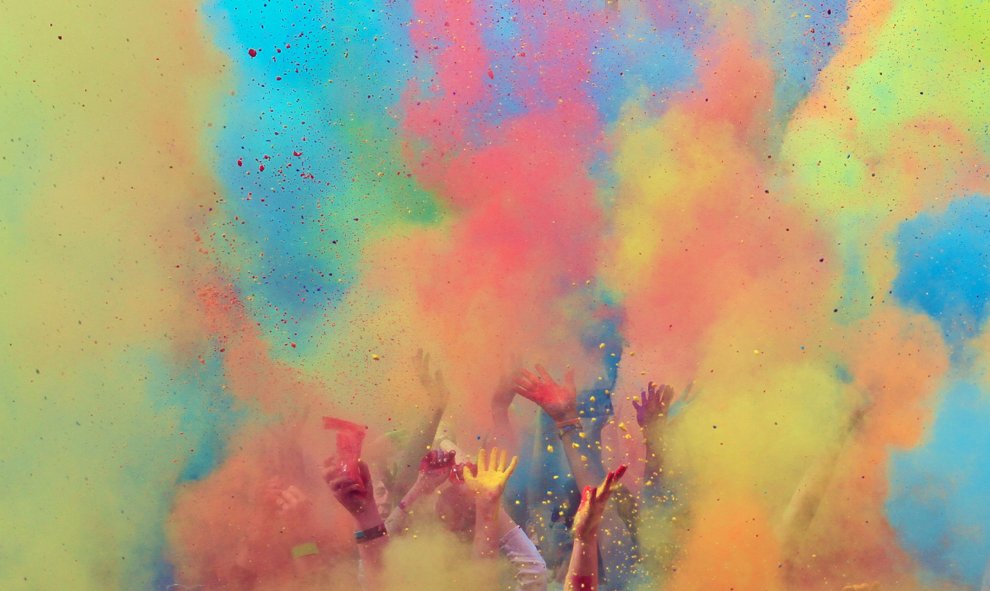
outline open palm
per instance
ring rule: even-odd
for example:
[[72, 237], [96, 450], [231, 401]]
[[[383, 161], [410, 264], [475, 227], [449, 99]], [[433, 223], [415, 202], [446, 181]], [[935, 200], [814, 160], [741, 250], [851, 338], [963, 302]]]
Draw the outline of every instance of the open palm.
[[576, 538], [586, 540], [592, 539], [596, 536], [603, 517], [607, 502], [615, 487], [626, 471], [626, 465], [620, 465], [618, 469], [608, 473], [601, 485], [597, 487], [586, 487], [582, 495], [582, 499], [573, 521], [573, 531]]
[[465, 470], [464, 475], [465, 483], [471, 491], [475, 493], [479, 502], [486, 502], [493, 503], [499, 500], [509, 479], [516, 467], [519, 458], [514, 456], [508, 461], [507, 452], [494, 447], [489, 455], [484, 448], [479, 451], [477, 461], [477, 467], [475, 471]]

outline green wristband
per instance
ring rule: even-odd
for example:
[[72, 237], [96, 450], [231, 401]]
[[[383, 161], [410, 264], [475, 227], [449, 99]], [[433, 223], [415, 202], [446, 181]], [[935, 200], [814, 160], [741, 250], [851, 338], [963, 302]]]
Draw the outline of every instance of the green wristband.
[[320, 553], [315, 542], [309, 542], [294, 546], [291, 550], [291, 554], [294, 559], [316, 554]]

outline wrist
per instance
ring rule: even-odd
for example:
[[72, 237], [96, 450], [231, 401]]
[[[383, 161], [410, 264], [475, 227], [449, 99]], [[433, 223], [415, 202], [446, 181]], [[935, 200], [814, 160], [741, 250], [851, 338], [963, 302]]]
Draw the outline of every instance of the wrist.
[[556, 423], [558, 431], [557, 431], [559, 439], [563, 440], [569, 437], [582, 432], [583, 426], [580, 418], [575, 417], [575, 418], [562, 421]]
[[359, 530], [364, 530], [372, 528], [382, 524], [383, 520], [378, 513], [376, 508], [372, 506], [370, 511], [366, 510], [356, 513], [353, 515]]
[[658, 418], [650, 418], [641, 423], [640, 427], [642, 431], [647, 432], [652, 431], [659, 422]]
[[414, 487], [400, 500], [397, 506], [401, 511], [408, 512], [422, 497], [428, 491], [419, 490]]
[[379, 524], [379, 525], [355, 532], [355, 541], [359, 544], [365, 544], [384, 537], [388, 534], [386, 527], [383, 523]]
[[494, 521], [497, 517], [500, 506], [498, 499], [487, 499], [479, 497], [475, 502], [475, 509], [477, 517], [487, 522], [490, 521]]
[[404, 496], [402, 500], [407, 504], [411, 504], [429, 492], [430, 487], [420, 478], [416, 480]]
[[491, 409], [491, 414], [496, 423], [508, 422], [509, 417], [509, 406], [493, 405]]
[[574, 406], [569, 406], [565, 408], [557, 410], [552, 414], [548, 413], [555, 422], [559, 425], [563, 423], [578, 420], [579, 418], [576, 405]]
[[592, 574], [580, 575], [582, 574], [572, 574], [569, 581], [570, 585], [569, 589], [576, 591], [597, 591], [597, 576]]

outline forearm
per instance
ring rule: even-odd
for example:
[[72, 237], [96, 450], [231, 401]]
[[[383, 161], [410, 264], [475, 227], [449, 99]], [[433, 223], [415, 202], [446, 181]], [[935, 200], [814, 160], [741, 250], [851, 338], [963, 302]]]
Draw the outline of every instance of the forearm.
[[602, 563], [605, 567], [605, 573], [598, 573], [609, 582], [622, 581], [627, 579], [638, 559], [638, 547], [634, 544], [632, 534], [620, 516], [614, 504], [610, 503], [604, 512], [601, 524], [601, 532], [597, 538], [599, 551], [602, 556]]
[[493, 505], [480, 502], [476, 505], [475, 518], [475, 526], [473, 546], [475, 556], [482, 558], [491, 558], [497, 554], [500, 535], [498, 523], [501, 510], [497, 504]]
[[387, 530], [391, 533], [397, 535], [401, 534], [405, 529], [408, 516], [407, 512], [397, 505], [392, 510], [385, 520], [384, 522]]
[[420, 500], [428, 495], [431, 491], [426, 489], [421, 483], [421, 480], [417, 480], [401, 500], [392, 510], [385, 520], [386, 527], [390, 534], [397, 535], [401, 534], [404, 530], [410, 514], [418, 504]]
[[571, 429], [565, 431], [560, 440], [572, 474], [579, 490], [584, 490], [585, 487], [594, 487], [601, 481], [604, 475], [604, 471], [600, 463], [592, 460], [590, 453], [590, 443], [588, 437], [582, 438], [583, 429]]
[[419, 462], [423, 455], [434, 442], [438, 428], [445, 410], [441, 408], [433, 411], [426, 421], [415, 430], [407, 443], [401, 456], [395, 480], [393, 493], [397, 496], [405, 494], [411, 487], [417, 476]]
[[508, 407], [493, 405], [491, 414], [492, 418], [492, 428], [490, 445], [496, 445], [499, 447], [504, 448], [514, 453], [518, 451], [518, 441], [509, 416]]
[[579, 538], [575, 538], [568, 570], [565, 582], [565, 591], [596, 591], [598, 587], [598, 545], [597, 534]]
[[359, 558], [364, 566], [365, 570], [366, 576], [379, 575], [383, 567], [383, 551], [388, 541], [387, 535], [358, 545]]
[[663, 460], [662, 452], [660, 448], [654, 445], [644, 430], [645, 454], [644, 486], [652, 488], [660, 485]]
[[500, 541], [504, 535], [517, 526], [517, 525], [502, 507], [500, 501], [494, 504], [484, 501], [479, 501], [476, 506], [475, 517], [474, 550], [476, 555], [483, 558], [493, 557], [498, 553]]
[[[366, 587], [370, 589], [376, 589], [383, 569], [383, 559], [384, 549], [389, 539], [387, 534], [364, 541], [358, 538], [358, 554], [362, 565]], [[383, 522], [376, 511], [368, 511], [355, 516], [357, 531], [362, 532], [368, 532], [382, 526]]]

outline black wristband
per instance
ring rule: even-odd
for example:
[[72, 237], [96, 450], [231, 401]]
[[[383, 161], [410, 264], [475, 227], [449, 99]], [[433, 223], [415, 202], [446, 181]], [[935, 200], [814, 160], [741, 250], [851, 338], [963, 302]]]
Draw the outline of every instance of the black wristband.
[[357, 543], [366, 543], [383, 536], [387, 535], [387, 531], [384, 522], [374, 527], [361, 531], [355, 532], [355, 539]]

